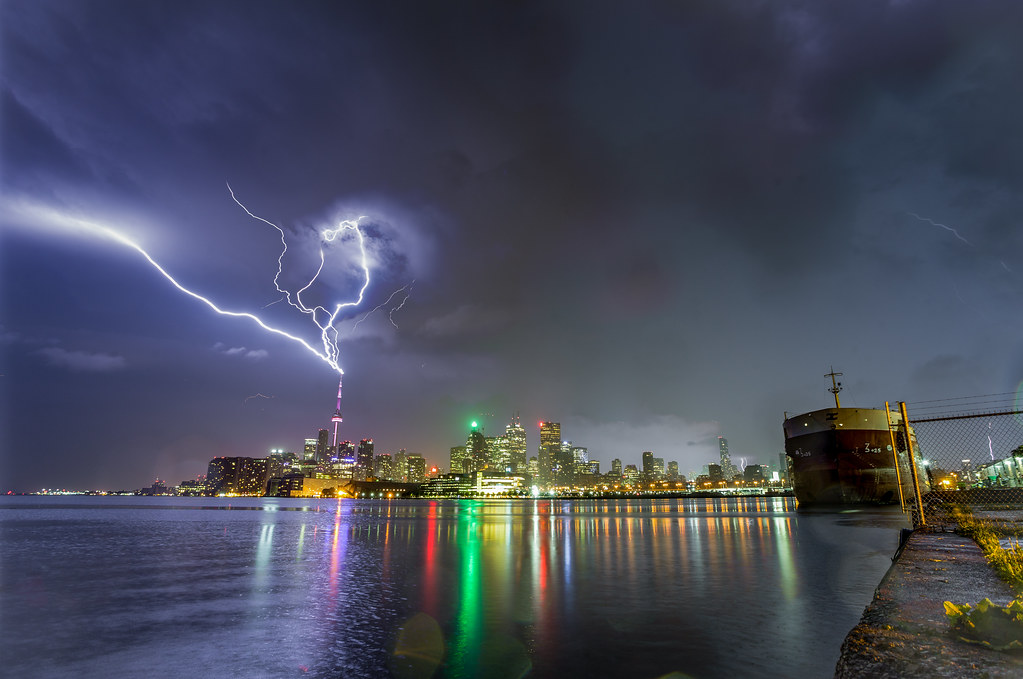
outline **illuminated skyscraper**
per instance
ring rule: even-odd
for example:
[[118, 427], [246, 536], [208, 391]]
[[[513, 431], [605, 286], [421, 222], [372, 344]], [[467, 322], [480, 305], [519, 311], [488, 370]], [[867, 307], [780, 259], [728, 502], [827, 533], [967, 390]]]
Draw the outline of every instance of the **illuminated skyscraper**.
[[371, 476], [373, 471], [374, 444], [372, 439], [361, 439], [356, 455], [355, 466], [353, 477], [356, 480], [365, 480]]
[[466, 473], [468, 470], [467, 461], [468, 463], [468, 456], [467, 447], [463, 445], [450, 448], [450, 473]]
[[408, 474], [407, 453], [406, 449], [402, 448], [394, 456], [392, 479], [397, 482], [407, 482]]
[[394, 477], [393, 460], [391, 455], [384, 453], [374, 457], [373, 464], [373, 476], [380, 480], [395, 481]]
[[328, 450], [329, 452], [329, 431], [326, 429], [319, 429], [318, 433], [315, 459], [317, 463], [324, 464], [328, 464], [330, 456]]
[[577, 473], [584, 473], [588, 471], [588, 449], [584, 447], [575, 446], [571, 448], [574, 468]]
[[426, 460], [422, 456], [415, 454], [407, 455], [408, 474], [408, 482], [413, 483], [423, 483], [426, 479]]
[[648, 482], [655, 480], [654, 459], [653, 452], [649, 451], [642, 452], [642, 477], [643, 481]]
[[467, 456], [470, 468], [466, 471], [473, 472], [483, 470], [488, 466], [489, 460], [489, 452], [486, 438], [483, 433], [479, 430], [477, 422], [473, 422], [466, 442]]
[[539, 423], [540, 443], [538, 454], [538, 468], [541, 485], [551, 486], [557, 482], [555, 474], [558, 464], [558, 459], [561, 449], [561, 434], [560, 423], [554, 422], [541, 422]]
[[508, 450], [508, 466], [510, 466], [513, 472], [524, 473], [527, 469], [527, 446], [526, 431], [521, 425], [519, 416], [517, 414], [512, 420], [510, 424], [506, 426], [506, 434]]
[[665, 469], [664, 458], [658, 457], [654, 457], [653, 462], [654, 480], [659, 481], [663, 480], [665, 475]]
[[308, 438], [304, 440], [303, 455], [303, 460], [314, 460], [316, 457], [318, 443], [317, 439], [310, 439]]
[[731, 481], [734, 476], [738, 473], [738, 469], [731, 463], [728, 447], [727, 440], [719, 435], [719, 448], [721, 473], [725, 481]]
[[614, 458], [611, 463], [611, 473], [621, 478], [623, 472], [622, 461], [618, 458]]

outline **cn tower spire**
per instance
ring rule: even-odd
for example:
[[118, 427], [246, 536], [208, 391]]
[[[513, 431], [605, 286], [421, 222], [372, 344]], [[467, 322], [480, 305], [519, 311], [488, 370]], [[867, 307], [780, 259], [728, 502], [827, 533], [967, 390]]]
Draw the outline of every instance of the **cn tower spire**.
[[339, 376], [339, 381], [337, 397], [337, 403], [335, 412], [331, 420], [334, 426], [333, 441], [333, 446], [336, 453], [337, 451], [339, 430], [339, 426], [342, 421], [341, 410], [342, 384], [342, 378]]

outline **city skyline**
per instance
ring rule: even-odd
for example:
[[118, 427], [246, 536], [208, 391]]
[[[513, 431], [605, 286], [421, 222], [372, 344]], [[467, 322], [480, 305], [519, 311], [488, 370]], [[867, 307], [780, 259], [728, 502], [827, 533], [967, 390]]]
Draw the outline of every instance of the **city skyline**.
[[[827, 407], [830, 367], [844, 374], [843, 405], [867, 407], [976, 395], [1020, 393], [1023, 375], [1021, 324], [1023, 97], [1014, 81], [1022, 57], [1023, 5], [866, 2], [808, 7], [803, 3], [586, 3], [461, 6], [413, 3], [379, 6], [263, 3], [71, 3], [7, 2], [0, 9], [0, 187], [0, 487], [130, 487], [154, 478], [189, 478], [211, 458], [293, 447], [332, 422], [339, 371], [320, 358], [322, 318], [288, 305], [301, 290], [309, 310], [359, 298], [363, 283], [350, 232], [331, 240], [322, 234], [352, 220], [365, 236], [369, 280], [362, 301], [337, 316], [337, 364], [344, 372], [342, 439], [374, 438], [379, 451], [407, 449], [442, 464], [457, 430], [473, 418], [493, 432], [518, 411], [536, 450], [535, 423], [551, 418], [594, 459], [640, 465], [644, 450], [689, 469], [719, 458], [718, 436], [728, 437], [731, 459], [772, 463], [783, 449], [783, 415]], [[257, 316], [315, 350], [244, 318], [223, 316], [171, 284], [167, 276], [228, 310]]]

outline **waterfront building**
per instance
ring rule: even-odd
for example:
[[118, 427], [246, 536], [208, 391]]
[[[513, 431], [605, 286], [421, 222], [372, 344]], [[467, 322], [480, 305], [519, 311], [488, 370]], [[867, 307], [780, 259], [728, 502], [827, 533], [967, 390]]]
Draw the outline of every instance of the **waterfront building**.
[[707, 464], [707, 475], [711, 482], [715, 487], [718, 486], [725, 481], [723, 474], [722, 466], [715, 464]]
[[207, 473], [207, 492], [212, 495], [260, 495], [264, 494], [267, 478], [267, 460], [258, 458], [240, 457], [216, 457], [209, 462]]
[[670, 481], [677, 481], [679, 477], [679, 469], [677, 461], [669, 461], [667, 467], [667, 479]]
[[522, 476], [508, 473], [487, 470], [478, 472], [473, 475], [474, 491], [478, 495], [521, 494], [524, 488], [524, 480]]
[[474, 486], [472, 474], [460, 473], [448, 473], [429, 479], [421, 488], [420, 495], [427, 497], [457, 497], [471, 495]]
[[764, 485], [765, 480], [761, 465], [753, 464], [748, 464], [743, 470], [743, 480], [746, 485], [755, 485], [760, 486]]
[[640, 481], [640, 473], [636, 465], [630, 464], [625, 466], [623, 473], [623, 479], [626, 484], [632, 486], [638, 485]]
[[620, 478], [623, 473], [622, 461], [618, 458], [614, 458], [611, 462], [611, 473], [616, 476]]
[[527, 469], [529, 474], [533, 479], [537, 479], [539, 475], [539, 464], [537, 456], [530, 456], [527, 465]]
[[660, 457], [653, 457], [653, 468], [654, 480], [659, 481], [663, 480], [665, 476], [665, 469], [664, 458]]
[[512, 418], [511, 423], [506, 426], [505, 435], [507, 439], [508, 455], [508, 465], [514, 472], [523, 473], [527, 471], [527, 446], [526, 431], [521, 425], [519, 416], [517, 415]]

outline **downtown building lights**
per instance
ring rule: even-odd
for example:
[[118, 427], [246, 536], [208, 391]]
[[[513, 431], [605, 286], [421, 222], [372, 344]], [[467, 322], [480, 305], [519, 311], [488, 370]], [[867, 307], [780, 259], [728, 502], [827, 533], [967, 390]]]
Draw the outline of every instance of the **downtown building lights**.
[[299, 453], [274, 448], [264, 457], [214, 457], [203, 476], [168, 487], [161, 480], [134, 493], [145, 495], [267, 496], [290, 497], [524, 497], [546, 494], [565, 496], [632, 493], [759, 493], [784, 491], [789, 488], [785, 456], [780, 454], [778, 467], [742, 462], [741, 469], [732, 463], [726, 438], [718, 437], [718, 459], [687, 475], [680, 473], [679, 463], [646, 450], [640, 454], [641, 464], [624, 464], [619, 456], [612, 459], [608, 470], [602, 471], [600, 461], [590, 459], [589, 449], [564, 439], [560, 422], [546, 420], [536, 423], [540, 443], [530, 455], [526, 430], [515, 415], [498, 435], [489, 437], [477, 421], [469, 424], [464, 443], [450, 448], [447, 464], [432, 465], [421, 455], [402, 450], [378, 454], [373, 439], [331, 441], [333, 431], [321, 428], [315, 437], [304, 438]]

